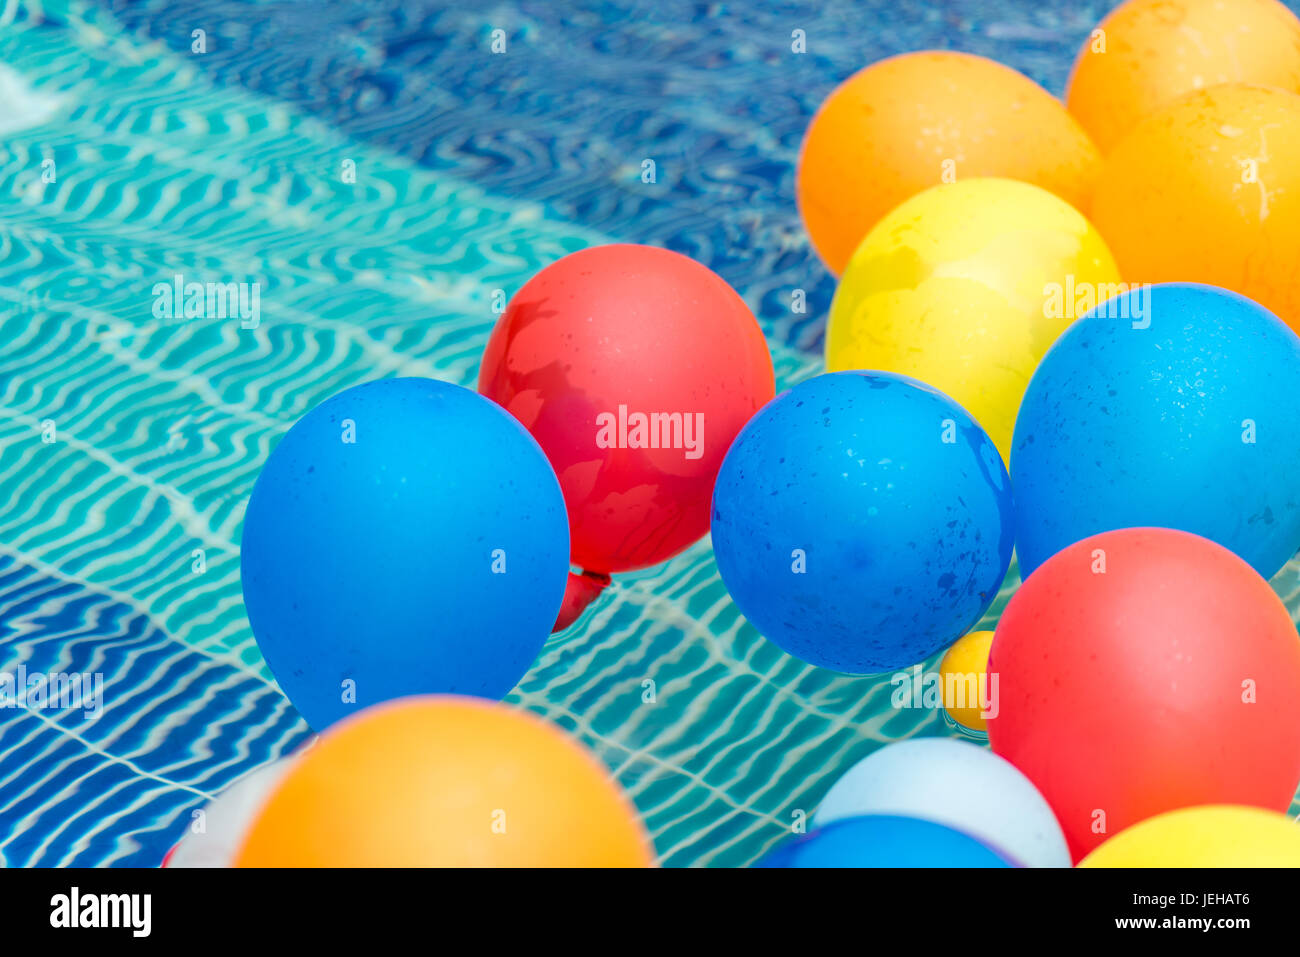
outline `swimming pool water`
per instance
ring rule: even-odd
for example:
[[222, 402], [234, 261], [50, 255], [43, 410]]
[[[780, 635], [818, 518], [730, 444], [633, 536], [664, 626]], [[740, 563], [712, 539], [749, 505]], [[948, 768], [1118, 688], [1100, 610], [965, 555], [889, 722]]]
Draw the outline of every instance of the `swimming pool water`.
[[[541, 266], [579, 247], [610, 241], [661, 242], [716, 267], [754, 307], [770, 337], [781, 387], [821, 370], [817, 345], [833, 285], [808, 248], [792, 202], [792, 165], [804, 124], [834, 81], [875, 56], [921, 46], [959, 46], [1010, 60], [1059, 92], [1073, 49], [1102, 11], [1102, 3], [1055, 11], [1032, 4], [888, 4], [746, 5], [665, 3], [507, 4], [483, 10], [408, 3], [0, 3], [0, 669], [103, 673], [104, 712], [0, 710], [0, 863], [154, 866], [187, 826], [190, 812], [231, 782], [307, 740], [308, 730], [272, 683], [247, 626], [238, 583], [238, 530], [251, 485], [275, 438], [310, 407], [344, 387], [385, 375], [425, 375], [473, 386], [497, 291], [513, 292]], [[706, 540], [662, 567], [620, 578], [577, 626], [554, 638], [511, 698], [578, 734], [611, 768], [643, 814], [665, 865], [745, 865], [781, 838], [845, 768], [881, 743], [916, 734], [954, 734], [936, 712], [891, 708], [889, 678], [847, 678], [801, 665], [761, 638], [726, 598]], [[193, 281], [260, 283], [259, 323], [154, 315], [152, 288], [179, 275]], [[1294, 562], [1273, 581], [1295, 616], [1300, 612], [1300, 567]], [[511, 53], [492, 61], [484, 41], [499, 21]], [[789, 31], [808, 31], [808, 59], [791, 63]], [[191, 31], [207, 28], [212, 52], [190, 54]], [[640, 183], [640, 162], [659, 155], [657, 184]], [[808, 290], [808, 312], [790, 311], [792, 289]]]

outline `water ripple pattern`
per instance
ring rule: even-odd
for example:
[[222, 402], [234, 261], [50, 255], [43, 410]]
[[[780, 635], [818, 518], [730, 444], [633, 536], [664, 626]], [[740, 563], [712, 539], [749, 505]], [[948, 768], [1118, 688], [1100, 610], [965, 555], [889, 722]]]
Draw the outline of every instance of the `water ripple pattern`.
[[[237, 580], [239, 527], [249, 490], [274, 441], [307, 409], [344, 387], [385, 375], [423, 375], [471, 385], [492, 322], [496, 290], [510, 294], [541, 266], [585, 245], [627, 239], [632, 221], [608, 222], [608, 233], [561, 215], [554, 203], [502, 197], [471, 180], [382, 148], [289, 103], [213, 82], [203, 66], [123, 27], [100, 7], [73, 2], [15, 3], [0, 4], [0, 85], [0, 165], [0, 671], [102, 673], [103, 711], [0, 708], [0, 864], [154, 865], [211, 793], [307, 741], [309, 731], [273, 684], [249, 631]], [[847, 766], [882, 743], [917, 734], [954, 734], [937, 712], [893, 708], [889, 678], [847, 678], [803, 666], [765, 641], [739, 616], [723, 589], [706, 540], [662, 567], [619, 579], [580, 623], [552, 640], [510, 699], [573, 731], [609, 765], [645, 817], [664, 865], [746, 865], [784, 836]], [[180, 275], [188, 281], [260, 284], [260, 320], [172, 316], [156, 309], [153, 288]], [[820, 371], [816, 360], [777, 344], [774, 354], [782, 386]], [[1274, 582], [1294, 613], [1300, 608], [1300, 570], [1294, 562]], [[755, 304], [764, 286], [741, 282], [737, 288]], [[1014, 573], [985, 622], [992, 622], [1014, 584]]]
[[[913, 49], [954, 47], [993, 57], [1021, 70], [1060, 95], [1074, 55], [1110, 5], [1109, 0], [1047, 4], [1037, 0], [979, 0], [943, 4], [930, 0], [805, 0], [707, 4], [686, 0], [524, 0], [477, 5], [434, 0], [289, 0], [251, 5], [243, 0], [103, 0], [126, 25], [189, 57], [192, 29], [206, 29], [209, 52], [193, 58], [202, 71], [222, 82], [290, 101], [360, 138], [504, 195], [545, 203], [567, 219], [627, 240], [667, 246], [702, 261], [750, 296], [770, 337], [818, 353], [835, 283], [808, 244], [794, 203], [794, 170], [802, 135], [816, 108], [835, 85], [874, 59]], [[807, 311], [792, 312], [792, 292], [806, 291]], [[656, 182], [641, 181], [644, 161], [654, 160]], [[794, 52], [799, 30], [807, 52]], [[494, 31], [505, 50], [493, 55]]]

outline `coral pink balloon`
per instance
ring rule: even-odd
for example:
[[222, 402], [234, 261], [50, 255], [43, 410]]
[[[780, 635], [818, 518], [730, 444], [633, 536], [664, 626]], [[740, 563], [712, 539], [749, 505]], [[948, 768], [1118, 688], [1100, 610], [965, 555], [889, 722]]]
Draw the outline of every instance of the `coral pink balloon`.
[[1156, 814], [1193, 805], [1232, 804], [1286, 810], [1300, 782], [1300, 639], [1283, 603], [1259, 574], [1233, 553], [1204, 538], [1181, 531], [1149, 528], [1108, 531], [1068, 546], [1036, 569], [1013, 597], [997, 627], [987, 669], [999, 677], [998, 713], [987, 721], [992, 749], [1020, 769], [1039, 789], [1056, 814], [1076, 862], [1111, 835]]
[[[708, 529], [712, 489], [722, 458], [741, 427], [774, 395], [774, 372], [763, 334], [751, 311], [727, 283], [706, 267], [680, 254], [654, 247], [621, 244], [596, 247], [568, 255], [537, 273], [513, 298], [489, 340], [480, 371], [479, 390], [514, 414], [540, 443], [559, 477], [570, 519], [573, 563], [599, 576], [648, 566], [665, 560], [700, 538]], [[599, 587], [600, 579], [594, 576], [570, 589]]]

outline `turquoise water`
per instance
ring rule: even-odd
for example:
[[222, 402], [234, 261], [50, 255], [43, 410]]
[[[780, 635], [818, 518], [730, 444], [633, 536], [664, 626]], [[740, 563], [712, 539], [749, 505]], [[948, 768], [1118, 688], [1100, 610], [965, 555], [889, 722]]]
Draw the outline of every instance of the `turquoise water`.
[[[262, 664], [243, 610], [238, 579], [238, 529], [251, 485], [276, 436], [316, 403], [347, 386], [382, 376], [424, 375], [472, 386], [490, 326], [494, 291], [514, 292], [539, 267], [579, 247], [626, 238], [579, 225], [547, 206], [510, 199], [352, 137], [288, 104], [213, 82], [191, 61], [124, 29], [101, 8], [73, 3], [26, 4], [0, 1], [0, 671], [100, 671], [106, 679], [103, 714], [0, 710], [0, 861], [10, 865], [154, 865], [185, 828], [190, 812], [231, 782], [302, 743], [309, 735]], [[936, 712], [892, 708], [888, 678], [847, 678], [803, 666], [760, 638], [729, 603], [705, 540], [661, 568], [619, 579], [581, 622], [552, 640], [511, 698], [574, 732], [610, 766], [645, 818], [663, 863], [674, 866], [747, 864], [787, 833], [800, 811], [808, 814], [839, 772], [880, 744], [915, 734], [955, 734]], [[190, 281], [261, 283], [261, 322], [249, 330], [238, 321], [154, 317], [152, 286], [180, 274]], [[782, 386], [820, 371], [817, 359], [773, 342]], [[1294, 562], [1273, 582], [1294, 613], [1300, 612], [1300, 565]], [[341, 181], [345, 160], [355, 164], [357, 183]], [[991, 623], [1011, 590], [1008, 583], [985, 623]]]

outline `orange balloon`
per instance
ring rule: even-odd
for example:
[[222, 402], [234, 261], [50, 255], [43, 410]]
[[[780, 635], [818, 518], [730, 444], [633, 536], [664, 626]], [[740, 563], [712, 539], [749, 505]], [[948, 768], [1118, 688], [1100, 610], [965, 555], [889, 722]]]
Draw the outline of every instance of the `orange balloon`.
[[1300, 19], [1276, 0], [1131, 0], [1110, 13], [1084, 44], [1076, 60], [1066, 94], [1066, 104], [1104, 154], [1110, 151], [1139, 121], [1183, 95], [1218, 84], [1236, 82], [1278, 87], [1300, 93]]
[[1080, 209], [1086, 205], [1099, 165], [1099, 152], [1064, 106], [1030, 79], [985, 57], [949, 51], [924, 51], [884, 59], [856, 73], [832, 92], [813, 119], [803, 142], [796, 183], [800, 211], [815, 248], [832, 273], [840, 274], [860, 241], [882, 216], [913, 194], [956, 178], [999, 177], [1023, 180], [1047, 189]]
[[1093, 201], [1091, 219], [1106, 240], [1126, 281], [1131, 283], [1187, 281], [1218, 285], [1256, 300], [1300, 332], [1300, 95], [1275, 89], [1231, 83], [1188, 95], [1141, 122], [1106, 159]]
[[300, 756], [253, 823], [236, 861], [240, 867], [401, 867], [405, 866], [596, 867], [649, 866], [651, 849], [637, 816], [602, 764], [557, 728], [525, 711], [481, 699], [440, 695], [405, 698], [371, 707], [329, 729]]

